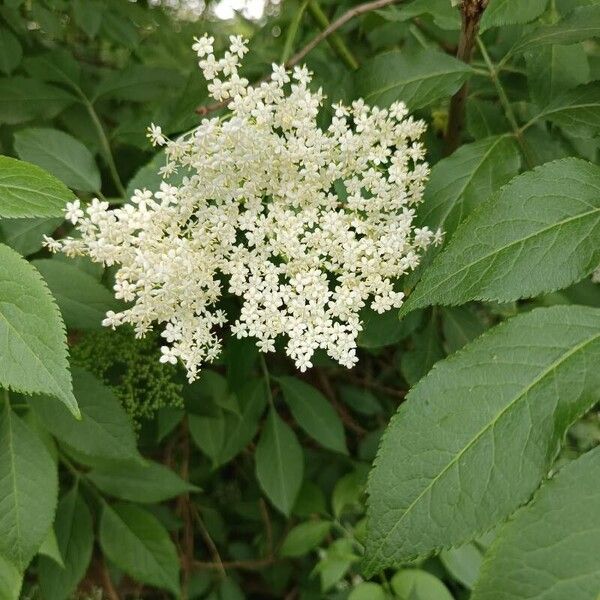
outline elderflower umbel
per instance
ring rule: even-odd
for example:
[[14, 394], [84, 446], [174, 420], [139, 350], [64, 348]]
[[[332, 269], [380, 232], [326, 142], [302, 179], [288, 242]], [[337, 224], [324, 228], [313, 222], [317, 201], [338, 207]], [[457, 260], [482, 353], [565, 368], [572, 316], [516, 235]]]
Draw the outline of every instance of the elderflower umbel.
[[226, 291], [240, 299], [240, 314], [230, 328], [237, 337], [254, 337], [261, 352], [274, 351], [277, 336], [287, 336], [286, 351], [301, 371], [311, 367], [311, 357], [319, 347], [347, 368], [356, 364], [356, 340], [361, 327], [359, 312], [366, 305], [380, 313], [400, 306], [404, 295], [394, 287], [397, 279], [417, 266], [423, 249], [440, 240], [440, 233], [412, 226], [428, 173], [420, 138], [426, 125], [412, 118], [400, 101], [385, 109], [367, 106], [363, 100], [335, 106], [331, 124], [324, 130], [316, 122], [324, 97], [321, 90], [310, 91], [311, 73], [304, 67], [295, 67], [292, 72], [274, 64], [270, 80], [252, 86], [238, 74], [239, 60], [247, 51], [245, 40], [232, 36], [229, 51], [218, 60], [213, 53], [213, 39], [204, 35], [193, 44], [214, 100], [228, 100], [229, 117], [204, 119], [196, 129], [176, 140], [168, 140], [159, 127], [152, 125], [148, 134], [155, 145], [165, 146], [167, 163], [161, 172], [164, 177], [177, 171], [185, 176], [178, 187], [164, 181], [156, 193], [137, 189], [130, 203], [114, 210], [96, 201], [84, 212], [73, 202], [66, 215], [75, 224], [80, 237], [48, 242], [51, 249], [59, 248], [68, 255], [84, 254], [105, 265], [119, 265], [114, 288], [116, 297], [131, 303], [123, 312], [109, 312], [103, 324], [113, 327], [130, 322], [141, 337], [157, 322], [164, 327], [161, 362], [182, 361], [193, 380], [201, 364], [215, 359], [221, 347], [217, 331], [228, 319], [218, 305]]

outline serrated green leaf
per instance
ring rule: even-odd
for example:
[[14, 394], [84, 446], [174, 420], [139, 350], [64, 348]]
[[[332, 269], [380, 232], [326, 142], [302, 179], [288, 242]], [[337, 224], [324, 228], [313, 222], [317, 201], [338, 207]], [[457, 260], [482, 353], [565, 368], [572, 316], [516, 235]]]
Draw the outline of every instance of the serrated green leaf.
[[466, 542], [507, 516], [530, 497], [552, 464], [567, 428], [585, 411], [600, 399], [600, 370], [590, 367], [600, 361], [600, 309], [574, 306], [538, 309], [513, 318], [489, 331], [456, 354], [441, 362], [410, 392], [386, 431], [369, 481], [368, 526], [365, 571], [371, 574], [385, 567]]
[[153, 515], [137, 506], [122, 503], [111, 507], [106, 504], [103, 507], [99, 529], [100, 544], [104, 553], [114, 564], [137, 580], [170, 591], [179, 597], [179, 561], [175, 547], [166, 530]]
[[[0, 346], [3, 350], [0, 362], [0, 386], [27, 394], [44, 393], [62, 401], [73, 414], [78, 414], [77, 402], [72, 392], [72, 385], [67, 360], [66, 336], [60, 314], [40, 274], [18, 254], [7, 246], [0, 244]], [[54, 398], [50, 402], [57, 403]]]
[[256, 468], [256, 475], [261, 487], [274, 506], [284, 514], [289, 515], [294, 505], [302, 483], [304, 468], [304, 459], [301, 447], [292, 429], [272, 409], [269, 413], [255, 452]]
[[304, 431], [324, 447], [347, 455], [347, 450], [343, 425], [339, 416], [328, 400], [314, 387], [296, 378], [285, 376], [277, 379], [283, 393], [284, 398], [298, 424], [302, 427]]
[[600, 3], [581, 7], [574, 10], [557, 23], [536, 28], [517, 42], [509, 52], [508, 56], [517, 53], [521, 53], [531, 49], [550, 44], [566, 45], [584, 41], [588, 39], [600, 36]]
[[0, 78], [0, 123], [13, 125], [29, 121], [36, 118], [50, 119], [56, 116], [76, 100], [73, 96], [59, 87], [21, 76], [6, 78]]
[[0, 407], [0, 554], [14, 564], [18, 570], [23, 571], [37, 552], [45, 538], [52, 522], [56, 506], [58, 483], [56, 466], [41, 441], [12, 410], [7, 401], [2, 401]]
[[327, 521], [307, 521], [296, 526], [288, 533], [279, 550], [280, 555], [286, 557], [297, 557], [305, 555], [319, 546], [327, 536], [331, 528], [331, 523]]
[[464, 63], [446, 54], [430, 50], [424, 50], [411, 54], [395, 51], [379, 55], [368, 61], [356, 72], [355, 89], [357, 96], [362, 96], [370, 105], [388, 106], [395, 101], [403, 101], [412, 109], [420, 108], [455, 93], [471, 74], [471, 69]]
[[594, 82], [579, 86], [559, 96], [542, 110], [530, 123], [536, 122], [541, 119], [549, 120], [576, 136], [585, 138], [600, 133], [600, 82]]
[[79, 141], [70, 135], [58, 130], [46, 128], [31, 128], [18, 131], [15, 135], [15, 149], [19, 157], [35, 164], [45, 169], [58, 178], [69, 187], [82, 191], [99, 192], [101, 185], [100, 174], [93, 157], [89, 150]]
[[9, 75], [19, 66], [23, 54], [21, 44], [15, 35], [8, 29], [4, 27], [0, 27], [0, 70], [5, 74]]
[[81, 410], [81, 420], [76, 420], [59, 404], [46, 396], [37, 396], [30, 399], [29, 404], [45, 427], [60, 440], [87, 456], [116, 460], [139, 460], [140, 456], [136, 447], [136, 439], [130, 419], [110, 389], [104, 385], [88, 372], [78, 368], [73, 368], [73, 389]]
[[41, 557], [38, 566], [40, 585], [45, 600], [63, 600], [69, 597], [85, 574], [91, 560], [94, 538], [91, 514], [85, 502], [78, 492], [78, 487], [74, 486], [59, 502], [54, 525], [60, 554], [63, 558], [64, 567], [59, 566], [52, 558]]
[[6, 600], [19, 600], [22, 581], [22, 575], [15, 566], [0, 555], [0, 597]]
[[590, 75], [589, 62], [585, 51], [581, 43], [569, 46], [551, 45], [540, 48], [526, 55], [528, 86], [533, 101], [540, 107], [545, 107], [555, 98], [566, 91], [589, 81]]
[[446, 235], [451, 235], [459, 224], [478, 206], [519, 172], [521, 157], [516, 142], [512, 136], [503, 135], [487, 138], [462, 146], [450, 156], [439, 161], [432, 169], [430, 178], [425, 190], [423, 203], [418, 210], [419, 224], [426, 224], [432, 228], [442, 228]]
[[75, 198], [74, 194], [60, 181], [52, 175], [34, 164], [4, 156], [0, 156], [0, 217], [9, 218], [36, 217], [57, 217], [62, 215], [66, 203]]
[[185, 481], [169, 468], [153, 461], [147, 461], [142, 464], [118, 464], [94, 469], [88, 473], [88, 478], [104, 493], [123, 500], [142, 503], [157, 503], [190, 492], [198, 491], [198, 488]]
[[89, 329], [100, 328], [103, 319], [108, 310], [118, 310], [118, 303], [110, 291], [89, 274], [68, 263], [52, 259], [41, 259], [30, 262], [43, 276], [61, 311], [65, 323], [68, 328], [83, 329]]
[[43, 246], [44, 239], [43, 236], [52, 234], [58, 227], [63, 222], [63, 218], [12, 218], [0, 221], [0, 240], [15, 250], [23, 256], [27, 256], [40, 250]]
[[523, 507], [500, 529], [497, 539], [486, 555], [481, 574], [472, 596], [472, 600], [521, 600], [525, 598], [551, 600], [596, 600], [600, 586], [600, 511], [596, 510], [600, 503], [600, 448], [596, 448], [575, 461], [563, 467], [558, 474], [540, 488], [530, 505]]
[[401, 314], [429, 305], [454, 305], [477, 299], [481, 300], [510, 301], [560, 289], [586, 277], [600, 262], [600, 168], [580, 159], [568, 158], [543, 165], [514, 179], [495, 196], [485, 203], [460, 226], [446, 247], [427, 270], [401, 309]]
[[548, 4], [548, 0], [490, 0], [483, 14], [480, 24], [480, 31], [484, 31], [489, 28], [514, 24], [522, 24], [530, 22], [542, 15], [546, 9]]

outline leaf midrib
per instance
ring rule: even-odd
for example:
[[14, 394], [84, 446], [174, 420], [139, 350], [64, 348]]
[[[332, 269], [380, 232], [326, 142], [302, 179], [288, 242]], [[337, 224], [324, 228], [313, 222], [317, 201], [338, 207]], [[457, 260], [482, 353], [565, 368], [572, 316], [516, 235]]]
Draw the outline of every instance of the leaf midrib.
[[[432, 292], [438, 290], [444, 284], [453, 278], [457, 275], [479, 263], [488, 259], [500, 253], [513, 246], [523, 243], [556, 227], [561, 227], [568, 223], [594, 214], [600, 212], [600, 206], [590, 211], [585, 212], [551, 224], [528, 235], [513, 241], [498, 248], [491, 252], [484, 255], [456, 270], [428, 290], [426, 295], [431, 295]], [[417, 303], [426, 296], [421, 295], [415, 299], [415, 302], [407, 302], [413, 309], [416, 302], [417, 306], [421, 306]]]
[[488, 422], [452, 459], [430, 482], [416, 498], [411, 503], [398, 520], [384, 536], [382, 540], [377, 547], [374, 553], [378, 553], [405, 518], [416, 505], [433, 487], [445, 474], [449, 469], [457, 463], [467, 451], [473, 447], [486, 432], [495, 426], [499, 420], [537, 385], [544, 380], [544, 378], [554, 371], [563, 363], [576, 353], [595, 341], [600, 338], [600, 332], [595, 334], [573, 347], [563, 354], [548, 367], [543, 371], [528, 385], [521, 391], [497, 414], [495, 418]]

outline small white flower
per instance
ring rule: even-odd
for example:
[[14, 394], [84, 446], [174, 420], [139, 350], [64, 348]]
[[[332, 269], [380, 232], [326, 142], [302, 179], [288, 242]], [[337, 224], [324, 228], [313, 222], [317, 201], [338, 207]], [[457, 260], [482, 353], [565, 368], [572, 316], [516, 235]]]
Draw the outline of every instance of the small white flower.
[[[201, 364], [215, 360], [221, 350], [220, 330], [227, 325], [236, 337], [254, 339], [261, 352], [274, 352], [278, 338], [285, 337], [286, 353], [301, 371], [311, 368], [313, 355], [319, 348], [348, 369], [357, 363], [357, 338], [362, 326], [358, 315], [365, 306], [381, 313], [399, 307], [404, 299], [396, 280], [416, 267], [425, 248], [442, 242], [442, 232], [414, 227], [415, 207], [421, 202], [428, 171], [420, 139], [425, 125], [409, 116], [403, 103], [395, 103], [388, 109], [371, 108], [360, 98], [350, 105], [336, 104], [330, 127], [321, 129], [318, 117], [325, 97], [321, 90], [310, 90], [311, 75], [306, 67], [295, 67], [291, 79], [283, 66], [274, 65], [271, 80], [252, 86], [237, 73], [239, 59], [246, 53], [246, 41], [233, 35], [228, 53], [217, 61], [213, 53], [213, 39], [205, 36], [193, 43], [212, 96], [219, 101], [230, 98], [228, 119], [206, 118], [191, 133], [169, 141], [156, 124], [149, 127], [152, 142], [165, 145], [166, 165], [160, 170], [164, 178], [177, 171], [183, 175], [178, 186], [163, 181], [157, 193], [136, 189], [129, 203], [113, 209], [95, 198], [84, 214], [78, 200], [68, 204], [66, 215], [77, 227], [78, 237], [55, 241], [46, 238], [46, 246], [71, 256], [86, 255], [105, 266], [116, 265], [114, 295], [130, 304], [119, 312], [109, 311], [102, 323], [109, 327], [130, 324], [138, 337], [163, 322], [161, 363], [183, 363], [190, 381], [197, 377]], [[226, 293], [237, 297], [241, 307], [237, 322], [227, 324], [227, 315], [218, 307]]]
[[175, 365], [177, 362], [177, 356], [172, 348], [165, 346], [161, 346], [161, 356], [159, 360], [161, 364], [167, 363]]
[[80, 206], [80, 202], [77, 198], [76, 200], [67, 203], [65, 210], [65, 218], [75, 224], [84, 217], [84, 212]]
[[148, 128], [147, 136], [150, 140], [153, 146], [162, 146], [166, 144], [166, 139], [162, 132], [161, 127], [152, 123]]
[[213, 53], [214, 37], [205, 35], [200, 38], [194, 38], [194, 43], [191, 48], [196, 52], [198, 57], [201, 58], [205, 56]]

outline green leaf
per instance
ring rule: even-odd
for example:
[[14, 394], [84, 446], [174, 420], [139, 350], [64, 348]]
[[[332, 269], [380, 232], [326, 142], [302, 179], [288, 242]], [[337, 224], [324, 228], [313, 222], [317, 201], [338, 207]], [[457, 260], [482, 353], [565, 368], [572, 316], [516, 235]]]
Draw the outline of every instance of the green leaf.
[[438, 578], [424, 570], [416, 569], [407, 569], [397, 572], [390, 582], [391, 588], [400, 600], [453, 600], [452, 596], [444, 584]]
[[471, 74], [471, 69], [464, 63], [446, 54], [430, 50], [422, 50], [410, 55], [405, 52], [395, 51], [379, 55], [368, 61], [356, 72], [356, 95], [363, 97], [370, 105], [388, 106], [395, 101], [403, 101], [412, 109], [417, 109], [452, 95], [458, 90]]
[[362, 582], [352, 589], [352, 590], [348, 596], [348, 600], [386, 600], [387, 597], [384, 590], [380, 585], [370, 582]]
[[60, 309], [65, 323], [68, 328], [83, 329], [99, 328], [107, 310], [118, 309], [118, 304], [110, 291], [92, 276], [71, 264], [53, 259], [41, 259], [32, 262], [44, 278]]
[[34, 217], [55, 217], [62, 216], [66, 203], [76, 197], [61, 181], [37, 166], [20, 160], [0, 155], [0, 217], [9, 218]]
[[58, 565], [63, 568], [65, 565], [59, 549], [56, 534], [53, 526], [49, 530], [47, 535], [39, 549], [37, 554], [45, 556], [53, 560]]
[[413, 348], [403, 353], [401, 357], [401, 373], [409, 384], [413, 385], [429, 372], [433, 365], [444, 356], [442, 347], [437, 328], [437, 319], [433, 316], [423, 330], [413, 335]]
[[16, 125], [37, 118], [50, 119], [56, 116], [75, 101], [74, 97], [69, 93], [56, 86], [20, 76], [0, 79], [0, 124]]
[[58, 483], [56, 466], [42, 442], [10, 408], [8, 401], [3, 401], [0, 410], [0, 555], [12, 562], [20, 571], [24, 570], [43, 542], [52, 523], [56, 504]]
[[73, 388], [81, 413], [81, 420], [76, 420], [59, 404], [44, 396], [36, 396], [30, 399], [29, 404], [45, 427], [60, 440], [87, 456], [123, 461], [140, 459], [136, 446], [136, 440], [130, 419], [110, 389], [98, 381], [94, 376], [79, 368], [73, 368]]
[[510, 301], [560, 289], [586, 277], [600, 262], [600, 168], [580, 159], [568, 158], [543, 165], [514, 179], [496, 195], [486, 202], [459, 227], [446, 247], [429, 267], [401, 309], [400, 313], [435, 304], [454, 305], [476, 299], [481, 300]]
[[425, 190], [423, 203], [418, 210], [419, 224], [426, 224], [432, 228], [442, 228], [447, 236], [451, 235], [457, 227], [472, 211], [483, 203], [493, 193], [518, 173], [521, 165], [521, 157], [516, 142], [512, 136], [502, 135], [487, 138], [462, 146], [450, 156], [439, 161], [432, 169], [430, 178]]
[[31, 128], [18, 131], [15, 135], [15, 149], [20, 158], [36, 164], [45, 169], [61, 180], [69, 187], [82, 191], [98, 192], [102, 186], [99, 172], [92, 155], [84, 145], [72, 136], [61, 131], [47, 128]]
[[460, 29], [460, 15], [447, 0], [415, 0], [407, 4], [396, 7], [393, 6], [377, 11], [379, 15], [383, 16], [386, 20], [403, 22], [426, 14], [431, 16], [435, 24], [442, 29], [451, 30], [455, 30]]
[[40, 274], [18, 254], [7, 246], [0, 244], [0, 346], [3, 350], [0, 365], [0, 386], [28, 394], [41, 393], [48, 394], [62, 401], [74, 415], [78, 414], [77, 402], [73, 396], [71, 378], [68, 368], [65, 331], [60, 314]]
[[22, 581], [22, 575], [14, 565], [0, 555], [0, 597], [4, 600], [19, 600]]
[[442, 326], [448, 354], [449, 353], [455, 352], [480, 335], [485, 330], [485, 326], [475, 313], [474, 311], [466, 307], [444, 308], [442, 314]]
[[533, 101], [540, 107], [546, 106], [555, 98], [564, 92], [588, 81], [590, 77], [590, 71], [588, 59], [582, 44], [567, 46], [551, 45], [540, 48], [526, 55], [528, 86]]
[[463, 546], [442, 551], [439, 556], [441, 562], [452, 577], [469, 589], [472, 589], [478, 577], [483, 559], [482, 553], [475, 544], [470, 543]]
[[419, 327], [421, 320], [421, 313], [414, 313], [407, 318], [400, 321], [397, 310], [391, 310], [384, 313], [380, 314], [371, 309], [363, 309], [360, 314], [360, 318], [362, 326], [362, 330], [359, 334], [357, 342], [358, 346], [364, 348], [378, 348], [394, 344], [410, 335], [415, 329]]
[[103, 9], [102, 5], [94, 0], [73, 0], [72, 5], [72, 9], [75, 22], [87, 35], [90, 38], [94, 38], [99, 31], [102, 23], [102, 13]]
[[0, 221], [0, 239], [23, 256], [27, 256], [35, 253], [43, 247], [43, 236], [52, 234], [58, 227], [63, 222], [63, 218], [16, 218], [14, 219], [7, 219]]
[[38, 566], [38, 572], [40, 583], [40, 587], [46, 600], [63, 600], [69, 597], [85, 574], [88, 568], [92, 554], [94, 536], [90, 511], [79, 493], [76, 484], [61, 500], [58, 505], [54, 527], [56, 534], [59, 550], [64, 562], [64, 568], [60, 566], [51, 558], [41, 557]]
[[19, 41], [10, 30], [4, 27], [0, 27], [0, 71], [5, 74], [9, 75], [18, 67], [21, 61], [23, 53], [21, 45]]
[[145, 102], [162, 97], [182, 87], [185, 82], [180, 74], [173, 70], [142, 65], [134, 65], [122, 70], [115, 71], [109, 75], [101, 82], [96, 91], [95, 100], [105, 97], [136, 102]]
[[255, 452], [256, 468], [256, 476], [262, 488], [275, 507], [287, 516], [292, 510], [302, 483], [304, 468], [304, 459], [301, 447], [293, 431], [277, 414], [274, 410], [270, 410]]
[[239, 395], [240, 411], [239, 415], [234, 414], [225, 416], [225, 429], [224, 440], [218, 455], [219, 464], [224, 464], [232, 459], [249, 444], [257, 432], [260, 418], [264, 411], [267, 401], [266, 387], [262, 381], [251, 381], [241, 389]]
[[471, 96], [467, 99], [466, 110], [467, 131], [474, 139], [484, 138], [502, 133], [507, 132], [510, 128], [500, 105], [488, 100], [484, 100]]
[[575, 306], [561, 306], [540, 309], [515, 317], [491, 330], [449, 358], [439, 363], [411, 391], [390, 424], [383, 438], [369, 482], [368, 537], [366, 548], [366, 572], [370, 573], [437, 550], [466, 542], [507, 516], [530, 497], [552, 464], [567, 428], [584, 412], [600, 399], [600, 370], [588, 367], [600, 361], [600, 309]]
[[361, 501], [364, 495], [366, 483], [367, 475], [364, 469], [358, 469], [349, 473], [338, 479], [333, 490], [331, 501], [333, 514], [338, 518], [347, 511], [362, 511], [363, 505]]
[[27, 57], [24, 61], [24, 67], [28, 74], [37, 80], [56, 83], [66, 84], [72, 87], [78, 85], [80, 79], [81, 69], [79, 64], [68, 51], [61, 49], [56, 49], [43, 54]]
[[527, 598], [549, 600], [584, 599], [595, 600], [600, 589], [600, 511], [596, 510], [600, 503], [600, 448], [596, 448], [563, 468], [538, 491], [531, 504], [520, 509], [500, 531], [496, 540], [486, 555], [481, 574], [472, 596], [472, 600], [515, 600], [525, 598], [523, 591], [527, 592]]
[[305, 555], [321, 545], [331, 529], [331, 523], [327, 521], [307, 521], [296, 526], [288, 533], [279, 551], [280, 555], [286, 557], [297, 557]]
[[192, 439], [199, 449], [211, 459], [214, 469], [220, 465], [220, 460], [225, 442], [225, 416], [222, 409], [218, 408], [216, 415], [205, 416], [190, 414], [188, 418], [189, 424], [189, 428]]
[[480, 29], [482, 32], [491, 27], [496, 27], [514, 24], [522, 24], [530, 22], [542, 15], [546, 9], [548, 4], [548, 0], [490, 0], [481, 20]]
[[600, 36], [600, 3], [581, 7], [574, 10], [559, 22], [551, 25], [542, 26], [532, 31], [517, 42], [509, 52], [508, 56], [542, 46], [552, 44], [566, 45], [584, 41], [588, 39]]
[[105, 555], [117, 566], [136, 580], [151, 585], [168, 590], [179, 597], [179, 561], [175, 547], [166, 530], [154, 516], [141, 508], [136, 506], [122, 503], [111, 507], [104, 504], [100, 521], [99, 532], [100, 544]]
[[347, 450], [343, 425], [339, 416], [328, 400], [314, 387], [296, 378], [287, 376], [276, 378], [282, 389], [284, 398], [298, 424], [313, 438], [324, 447], [337, 452], [347, 454]]
[[600, 132], [600, 82], [593, 82], [589, 84], [582, 85], [559, 96], [537, 115], [532, 122], [542, 119], [550, 120], [577, 137], [589, 137]]
[[88, 474], [88, 478], [104, 493], [120, 499], [142, 503], [156, 503], [190, 492], [198, 491], [198, 488], [181, 479], [177, 474], [167, 467], [152, 461], [147, 461], [142, 464], [117, 464], [95, 469]]

